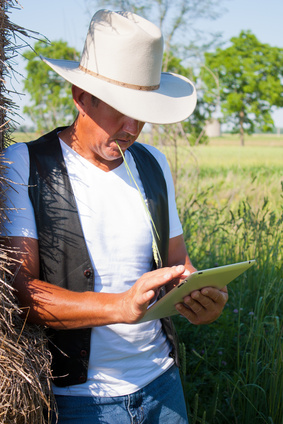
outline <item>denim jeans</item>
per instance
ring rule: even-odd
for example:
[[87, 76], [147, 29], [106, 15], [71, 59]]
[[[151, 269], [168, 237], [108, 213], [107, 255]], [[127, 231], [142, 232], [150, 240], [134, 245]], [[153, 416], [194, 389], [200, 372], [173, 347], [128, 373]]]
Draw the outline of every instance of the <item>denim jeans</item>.
[[184, 396], [178, 368], [174, 365], [168, 370], [155, 380], [140, 390], [130, 395], [115, 397], [85, 397], [63, 396], [56, 396], [58, 411], [58, 424], [68, 423], [73, 424], [179, 424], [187, 424], [188, 422]]

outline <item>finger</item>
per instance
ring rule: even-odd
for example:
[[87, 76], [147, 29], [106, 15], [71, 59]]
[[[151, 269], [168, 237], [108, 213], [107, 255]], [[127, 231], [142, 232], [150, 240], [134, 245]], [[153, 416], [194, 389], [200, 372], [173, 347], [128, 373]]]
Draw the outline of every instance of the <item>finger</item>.
[[185, 306], [185, 304], [180, 303], [176, 305], [176, 310], [177, 308], [178, 313], [185, 317], [191, 324], [197, 325], [201, 323], [197, 314], [191, 309], [187, 306]]
[[188, 269], [185, 269], [185, 270], [179, 277], [172, 280], [168, 286], [168, 291], [169, 291], [173, 288], [177, 286], [187, 278], [191, 273]]
[[181, 276], [182, 279], [184, 279], [188, 277], [191, 273], [188, 269], [185, 269], [185, 270]]
[[149, 304], [153, 300], [157, 293], [160, 287], [165, 285], [173, 279], [180, 276], [184, 271], [184, 265], [180, 265], [156, 270], [145, 274], [143, 276], [139, 281], [139, 285], [136, 287], [137, 291], [137, 295], [136, 299], [137, 305], [141, 308], [143, 308]]
[[146, 303], [151, 301], [155, 296], [155, 294], [156, 294], [154, 290], [150, 290], [146, 292], [141, 295], [140, 303], [139, 301], [136, 302], [141, 304], [139, 305], [142, 305]]
[[185, 306], [194, 312], [194, 314], [198, 314], [201, 313], [204, 309], [203, 305], [199, 302], [194, 300], [191, 296], [187, 296], [187, 297], [183, 299], [183, 305]]
[[178, 277], [183, 273], [185, 269], [183, 265], [179, 265], [177, 266], [176, 266], [164, 268], [159, 269], [146, 274], [145, 279], [146, 280], [142, 282], [142, 287], [144, 291], [153, 290], [158, 288], [168, 283]]
[[222, 306], [225, 305], [228, 299], [228, 294], [227, 287], [224, 288], [220, 290], [212, 288], [208, 288], [204, 289], [201, 291], [203, 295], [209, 297], [214, 303], [222, 305]]
[[[190, 299], [191, 302], [192, 300], [196, 303], [201, 305], [202, 307], [206, 309], [210, 307], [215, 303], [210, 297], [203, 295], [201, 291], [193, 291], [190, 296], [188, 296]], [[184, 297], [184, 303], [186, 303], [187, 299], [187, 296], [185, 299]]]

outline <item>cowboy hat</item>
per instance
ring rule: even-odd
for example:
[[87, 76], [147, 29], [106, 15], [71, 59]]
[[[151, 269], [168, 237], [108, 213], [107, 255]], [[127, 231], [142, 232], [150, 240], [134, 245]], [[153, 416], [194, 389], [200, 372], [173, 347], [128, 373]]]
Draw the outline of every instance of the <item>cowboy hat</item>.
[[93, 17], [90, 24], [80, 62], [54, 59], [42, 58], [50, 67], [66, 80], [97, 97], [123, 114], [143, 122], [166, 124], [179, 122], [190, 116], [196, 106], [196, 91], [191, 81], [184, 77], [171, 73], [165, 73], [161, 72], [163, 52], [163, 37], [158, 27], [141, 17], [131, 12], [115, 12], [107, 10], [99, 10]]

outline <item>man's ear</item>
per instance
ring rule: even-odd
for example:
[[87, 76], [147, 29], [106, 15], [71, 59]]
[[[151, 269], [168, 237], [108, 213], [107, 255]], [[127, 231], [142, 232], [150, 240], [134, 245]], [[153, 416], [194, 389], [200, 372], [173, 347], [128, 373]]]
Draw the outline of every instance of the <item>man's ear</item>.
[[74, 85], [72, 85], [72, 90], [73, 100], [76, 107], [80, 114], [81, 113], [83, 116], [85, 113], [85, 96], [86, 92], [80, 88]]

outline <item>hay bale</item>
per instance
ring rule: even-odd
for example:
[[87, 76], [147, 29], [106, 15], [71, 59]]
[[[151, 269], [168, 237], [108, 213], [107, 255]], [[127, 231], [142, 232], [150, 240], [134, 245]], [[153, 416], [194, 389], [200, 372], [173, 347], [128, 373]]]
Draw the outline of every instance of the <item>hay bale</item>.
[[51, 356], [47, 346], [46, 338], [42, 329], [38, 326], [26, 324], [21, 317], [21, 311], [16, 303], [12, 287], [2, 279], [0, 279], [0, 423], [28, 424], [32, 423], [41, 424], [50, 422], [51, 411], [54, 406], [51, 386], [50, 382], [51, 378], [50, 372]]
[[[36, 424], [51, 423], [50, 417], [53, 404], [53, 399], [51, 387], [51, 356], [47, 346], [47, 341], [43, 331], [40, 327], [27, 324], [22, 318], [23, 314], [17, 303], [12, 286], [13, 276], [9, 271], [9, 264], [5, 248], [0, 243], [0, 424]], [[18, 107], [11, 99], [6, 86], [6, 78], [16, 73], [13, 67], [13, 61], [19, 49], [26, 45], [22, 40], [30, 36], [28, 31], [14, 24], [9, 20], [8, 13], [11, 8], [18, 7], [18, 0], [0, 0], [0, 147], [0, 235], [5, 235], [4, 226], [6, 217], [5, 197], [9, 183], [5, 178], [5, 169], [10, 165], [2, 160], [2, 149], [11, 143], [14, 126], [14, 120]]]

